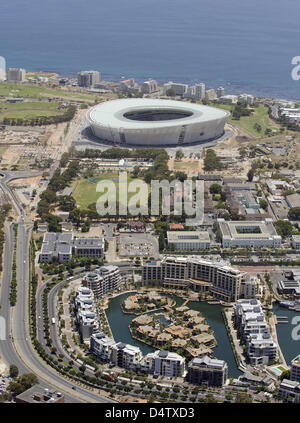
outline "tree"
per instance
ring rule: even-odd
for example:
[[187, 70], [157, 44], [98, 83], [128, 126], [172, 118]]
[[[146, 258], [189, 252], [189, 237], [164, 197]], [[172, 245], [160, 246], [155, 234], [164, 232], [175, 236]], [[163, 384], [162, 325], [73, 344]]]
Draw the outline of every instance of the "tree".
[[292, 220], [300, 220], [300, 207], [293, 207], [295, 208], [291, 208], [288, 213], [288, 217]]
[[205, 403], [216, 403], [217, 401], [213, 395], [211, 394], [207, 394], [204, 400]]
[[235, 403], [252, 403], [252, 399], [251, 398], [247, 393], [243, 392], [239, 392], [236, 394]]
[[222, 190], [222, 187], [218, 184], [212, 184], [210, 187], [210, 193], [213, 194], [220, 194]]
[[12, 207], [10, 203], [3, 203], [1, 207], [4, 215], [7, 216], [10, 211], [11, 211]]
[[292, 235], [293, 231], [293, 227], [290, 221], [279, 220], [278, 221], [274, 223], [274, 225], [279, 235], [285, 238], [288, 236]]
[[166, 90], [166, 95], [170, 97], [174, 97], [176, 96], [176, 92], [175, 88], [171, 87], [170, 88]]
[[184, 154], [182, 150], [180, 149], [176, 151], [176, 155], [175, 156], [176, 160], [181, 160], [184, 156]]
[[13, 365], [10, 365], [9, 369], [9, 373], [10, 377], [15, 378], [18, 376], [19, 372], [18, 367], [16, 365], [12, 364]]
[[260, 207], [266, 211], [268, 210], [268, 203], [265, 199], [261, 199], [259, 205], [260, 203]]
[[254, 176], [254, 171], [252, 167], [248, 172], [247, 175], [249, 183], [250, 182], [252, 181]]

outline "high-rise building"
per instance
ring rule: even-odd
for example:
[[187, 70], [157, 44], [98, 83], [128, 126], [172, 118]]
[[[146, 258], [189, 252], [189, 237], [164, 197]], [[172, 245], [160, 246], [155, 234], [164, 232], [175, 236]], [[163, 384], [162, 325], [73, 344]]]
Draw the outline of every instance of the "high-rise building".
[[102, 266], [98, 269], [92, 272], [87, 273], [85, 277], [82, 282], [84, 286], [90, 288], [93, 292], [96, 298], [100, 298], [101, 297], [109, 292], [119, 288], [121, 281], [120, 271], [118, 267], [111, 265]]
[[145, 263], [142, 268], [142, 282], [146, 284], [154, 282], [159, 283], [166, 287], [171, 288], [183, 289], [189, 287], [196, 292], [203, 292], [208, 291], [215, 297], [222, 300], [231, 302], [236, 301], [241, 295], [241, 283], [247, 278], [248, 274], [221, 263], [217, 263], [207, 261], [194, 257], [165, 257], [160, 263]]
[[8, 68], [7, 71], [7, 82], [24, 82], [26, 79], [26, 73], [25, 69], [19, 68]]
[[96, 71], [82, 71], [77, 74], [78, 85], [82, 87], [88, 87], [86, 88], [92, 87], [96, 84], [100, 82], [100, 72]]
[[195, 85], [195, 97], [200, 100], [204, 99], [205, 97], [206, 88], [204, 83], [200, 83]]
[[217, 97], [219, 98], [225, 95], [225, 89], [223, 87], [219, 87], [217, 90]]

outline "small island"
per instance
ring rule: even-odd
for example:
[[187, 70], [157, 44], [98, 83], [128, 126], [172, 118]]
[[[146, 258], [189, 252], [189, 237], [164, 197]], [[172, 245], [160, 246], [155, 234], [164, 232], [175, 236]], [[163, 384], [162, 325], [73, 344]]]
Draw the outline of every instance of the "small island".
[[[131, 321], [130, 330], [132, 337], [153, 347], [159, 349], [163, 349], [175, 352], [189, 359], [205, 355], [213, 356], [213, 350], [217, 344], [214, 334], [203, 315], [198, 311], [192, 310], [186, 305], [174, 308], [175, 303], [173, 299], [159, 295], [156, 291], [152, 291], [144, 294], [136, 294], [127, 298], [122, 305], [123, 311], [129, 313], [138, 315]], [[157, 312], [153, 311], [154, 307]]]

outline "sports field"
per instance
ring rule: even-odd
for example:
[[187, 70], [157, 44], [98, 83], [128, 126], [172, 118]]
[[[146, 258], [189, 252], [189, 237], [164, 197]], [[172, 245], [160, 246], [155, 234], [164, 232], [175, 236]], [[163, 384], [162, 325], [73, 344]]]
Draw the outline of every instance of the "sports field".
[[[72, 195], [81, 209], [87, 209], [90, 204], [96, 203], [99, 198], [103, 195], [103, 192], [96, 192], [98, 182], [106, 180], [109, 180], [115, 183], [117, 199], [117, 201], [119, 197], [119, 193], [120, 189], [126, 189], [126, 184], [119, 184], [119, 175], [116, 171], [111, 173], [106, 173], [100, 176], [88, 179], [81, 179], [73, 182], [73, 191]], [[127, 183], [129, 184], [133, 179], [129, 174], [128, 176]], [[128, 200], [135, 194], [133, 193], [128, 193]]]

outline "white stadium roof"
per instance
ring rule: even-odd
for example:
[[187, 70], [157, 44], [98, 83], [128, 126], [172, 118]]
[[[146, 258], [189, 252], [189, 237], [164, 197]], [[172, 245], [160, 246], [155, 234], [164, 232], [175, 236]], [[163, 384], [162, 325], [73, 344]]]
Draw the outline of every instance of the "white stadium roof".
[[[88, 114], [88, 118], [91, 123], [114, 127], [119, 127], [131, 129], [152, 128], [165, 128], [167, 125], [171, 127], [182, 122], [182, 124], [186, 125], [197, 122], [204, 122], [217, 119], [221, 119], [226, 117], [230, 114], [224, 110], [188, 102], [159, 99], [120, 99], [101, 103], [92, 108]], [[135, 120], [126, 118], [123, 114], [134, 112], [155, 111], [162, 111], [191, 113], [191, 116], [175, 119], [156, 121]]]

